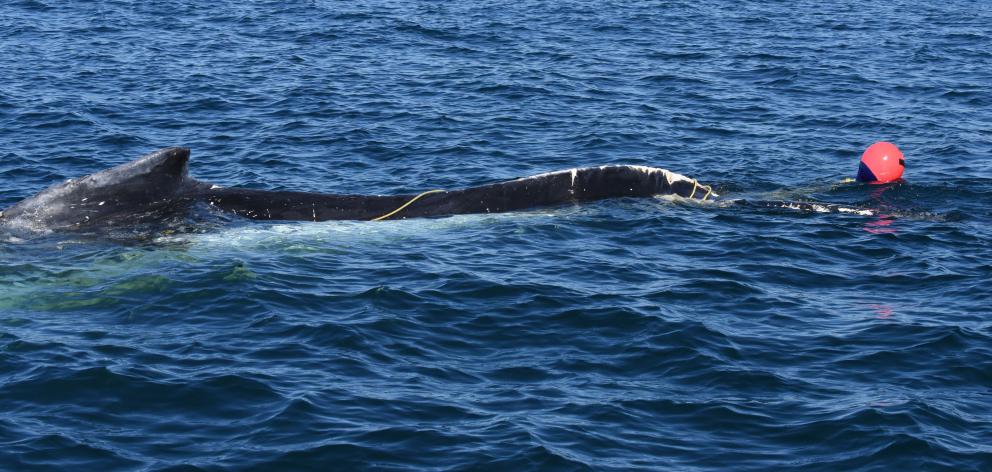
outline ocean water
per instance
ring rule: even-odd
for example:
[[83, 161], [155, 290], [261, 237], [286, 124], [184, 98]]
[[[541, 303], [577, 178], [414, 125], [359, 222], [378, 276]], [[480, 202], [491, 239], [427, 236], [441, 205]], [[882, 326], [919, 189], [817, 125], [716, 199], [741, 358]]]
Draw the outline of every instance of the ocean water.
[[[668, 199], [622, 199], [504, 214], [377, 222], [206, 222], [184, 231], [96, 238], [71, 233], [0, 239], [0, 470], [435, 470], [825, 470], [992, 470], [992, 10], [983, 2], [676, 2], [104, 1], [6, 0], [0, 14], [0, 209], [59, 181], [116, 165], [163, 146], [190, 146], [194, 177], [228, 186], [376, 194], [462, 187], [577, 166], [624, 163], [667, 168], [711, 184], [726, 198], [762, 198], [851, 204], [883, 211], [872, 217], [693, 203]], [[861, 150], [878, 139], [896, 142], [907, 156], [906, 181], [884, 186], [837, 183], [855, 173]]]

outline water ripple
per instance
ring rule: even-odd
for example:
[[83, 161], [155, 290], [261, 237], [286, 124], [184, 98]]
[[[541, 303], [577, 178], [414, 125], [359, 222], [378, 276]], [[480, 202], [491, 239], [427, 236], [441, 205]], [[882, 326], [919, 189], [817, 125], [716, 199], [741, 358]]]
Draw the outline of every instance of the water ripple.
[[[16, 0], [0, 16], [0, 138], [0, 208], [55, 182], [112, 166], [160, 146], [187, 145], [193, 148], [192, 175], [222, 185], [367, 194], [463, 187], [571, 167], [620, 163], [660, 166], [698, 178], [729, 198], [827, 201], [876, 209], [881, 216], [819, 214], [663, 200], [617, 200], [515, 213], [401, 221], [256, 224], [204, 211], [202, 225], [184, 221], [173, 234], [133, 227], [101, 235], [0, 235], [0, 468], [19, 470], [323, 470], [327, 468], [393, 470], [987, 470], [992, 462], [991, 348], [992, 208], [988, 10], [965, 2], [873, 4], [645, 2], [333, 3], [167, 1], [135, 4]], [[867, 143], [885, 138], [907, 153], [907, 182], [892, 186], [842, 185]]]

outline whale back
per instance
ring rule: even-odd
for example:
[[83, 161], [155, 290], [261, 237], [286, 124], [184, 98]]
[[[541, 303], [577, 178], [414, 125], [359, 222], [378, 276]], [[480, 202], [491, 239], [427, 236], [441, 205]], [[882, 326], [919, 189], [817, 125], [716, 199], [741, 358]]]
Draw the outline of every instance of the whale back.
[[0, 212], [0, 222], [6, 225], [22, 227], [37, 231], [77, 228], [106, 223], [116, 217], [124, 217], [151, 211], [175, 203], [177, 196], [181, 195], [188, 179], [188, 163], [190, 152], [188, 148], [174, 147], [162, 149], [121, 165], [80, 178], [70, 179], [62, 183], [54, 185]]

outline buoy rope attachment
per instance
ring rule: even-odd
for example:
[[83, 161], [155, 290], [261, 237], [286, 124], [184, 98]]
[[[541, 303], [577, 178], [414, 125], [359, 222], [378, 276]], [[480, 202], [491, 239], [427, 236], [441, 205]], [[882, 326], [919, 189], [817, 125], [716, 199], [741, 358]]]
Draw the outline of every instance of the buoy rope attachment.
[[398, 213], [407, 207], [421, 198], [427, 195], [437, 193], [445, 192], [446, 190], [436, 189], [423, 192], [417, 195], [399, 207], [392, 211], [386, 214], [376, 218], [371, 219], [370, 221], [379, 221], [384, 220]]

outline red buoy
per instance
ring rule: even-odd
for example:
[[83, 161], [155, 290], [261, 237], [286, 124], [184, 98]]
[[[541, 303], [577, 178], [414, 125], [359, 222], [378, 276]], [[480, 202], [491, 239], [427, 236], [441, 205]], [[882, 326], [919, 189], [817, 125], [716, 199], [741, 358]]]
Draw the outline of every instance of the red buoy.
[[865, 150], [861, 159], [857, 176], [858, 181], [878, 184], [891, 182], [900, 178], [904, 174], [905, 162], [903, 154], [894, 144], [882, 141], [874, 143]]

